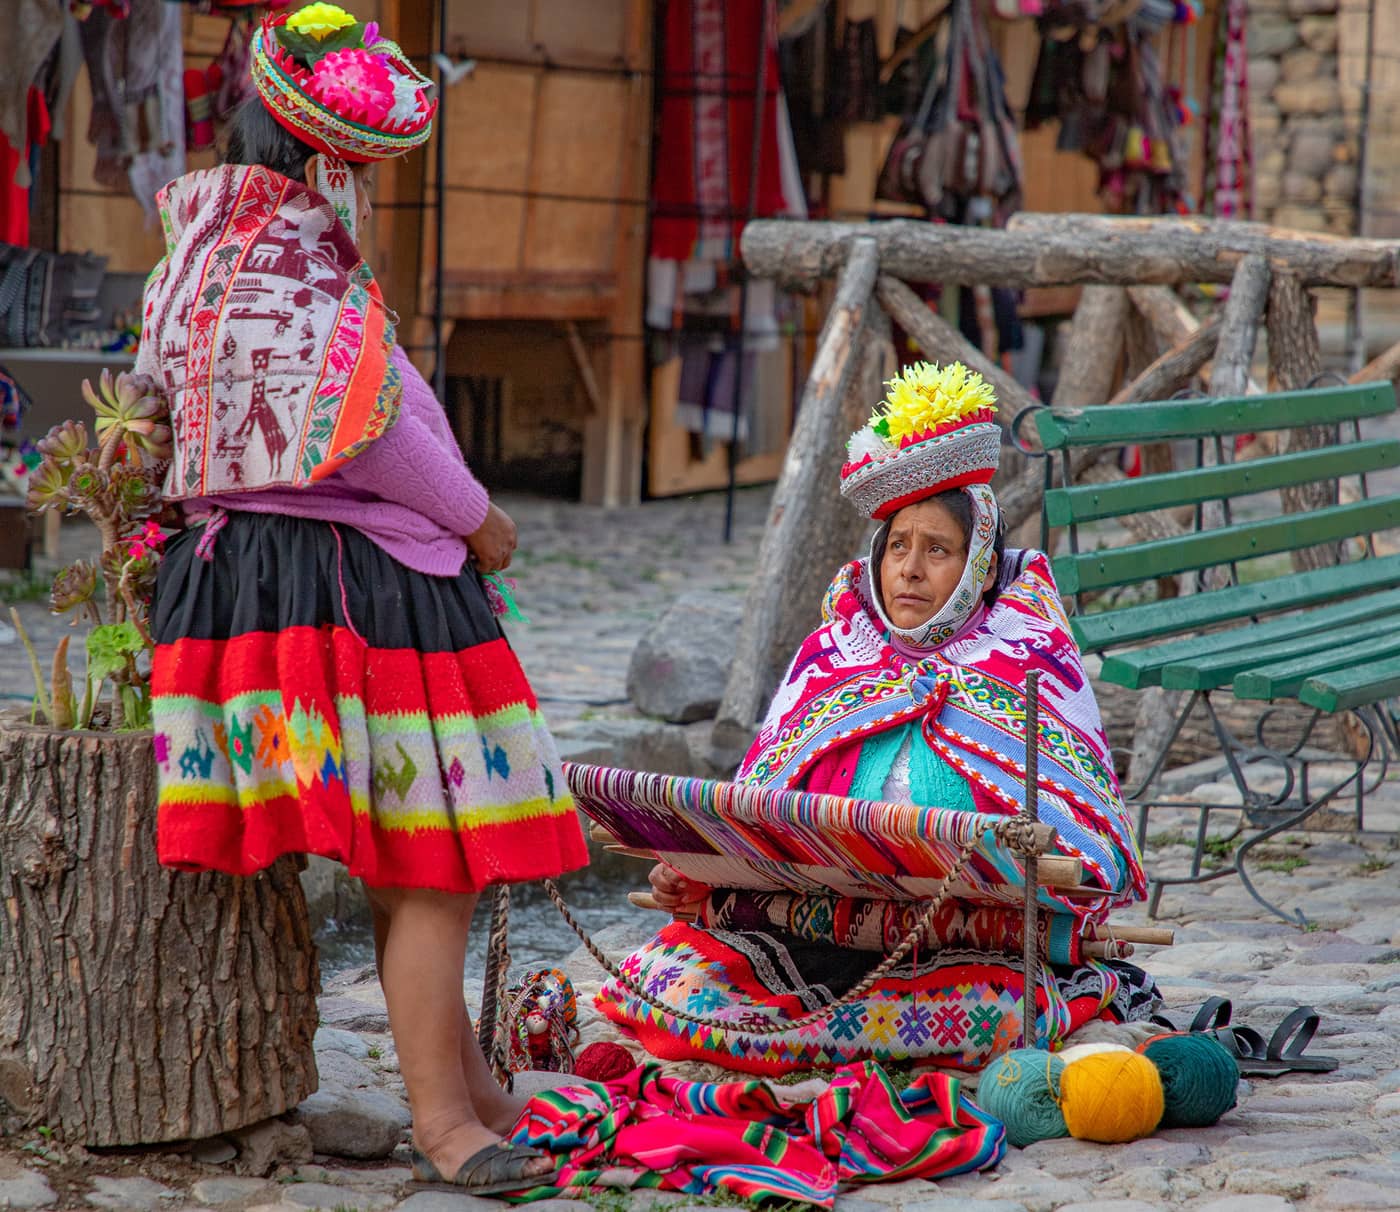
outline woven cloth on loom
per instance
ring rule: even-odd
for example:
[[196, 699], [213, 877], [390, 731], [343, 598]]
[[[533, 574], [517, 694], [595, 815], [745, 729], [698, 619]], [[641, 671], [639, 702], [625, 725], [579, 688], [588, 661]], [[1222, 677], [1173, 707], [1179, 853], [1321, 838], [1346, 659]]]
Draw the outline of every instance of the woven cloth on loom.
[[[822, 943], [855, 950], [888, 953], [895, 950], [924, 914], [924, 904], [816, 894], [774, 893], [728, 889], [713, 892], [698, 906], [696, 924], [709, 930], [780, 932], [806, 943]], [[935, 914], [920, 943], [1013, 956], [1022, 954], [1024, 917], [1021, 907], [980, 906], [950, 899]], [[1081, 921], [1073, 915], [1042, 911], [1038, 915], [1038, 952], [1048, 963], [1074, 966], [1081, 962]]]
[[975, 840], [976, 848], [958, 881], [961, 900], [992, 904], [1020, 904], [1025, 877], [1019, 858], [1000, 848], [990, 830], [1005, 816], [883, 803], [592, 766], [566, 765], [566, 773], [577, 805], [627, 845], [648, 850], [688, 878], [715, 887], [826, 893], [898, 901], [926, 898], [936, 893], [966, 844]]

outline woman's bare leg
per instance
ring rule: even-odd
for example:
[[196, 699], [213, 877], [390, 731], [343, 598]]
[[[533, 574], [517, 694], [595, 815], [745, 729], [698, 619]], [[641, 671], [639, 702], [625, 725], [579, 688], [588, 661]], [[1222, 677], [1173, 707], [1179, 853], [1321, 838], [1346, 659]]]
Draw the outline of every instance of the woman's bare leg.
[[[461, 1059], [463, 1073], [473, 1105], [481, 1122], [504, 1137], [514, 1128], [527, 1100], [510, 1094], [497, 1083], [479, 1043], [475, 1027], [464, 1002], [462, 1006], [463, 1021]], [[389, 912], [374, 889], [365, 888], [372, 914], [376, 964], [382, 986], [383, 982], [383, 954], [389, 926]]]
[[[491, 1091], [503, 1096], [480, 1058], [490, 1089], [468, 1081], [465, 1062], [470, 1033], [462, 997], [462, 979], [467, 938], [477, 898], [417, 889], [375, 889], [376, 910], [387, 918], [387, 928], [375, 931], [379, 968], [400, 1067], [412, 1110], [414, 1142], [444, 1176], [452, 1177], [468, 1157], [500, 1138], [501, 1133], [487, 1122], [503, 1112]], [[472, 1095], [479, 1088], [488, 1112], [480, 1113]], [[551, 1166], [542, 1158], [531, 1171], [545, 1173]]]

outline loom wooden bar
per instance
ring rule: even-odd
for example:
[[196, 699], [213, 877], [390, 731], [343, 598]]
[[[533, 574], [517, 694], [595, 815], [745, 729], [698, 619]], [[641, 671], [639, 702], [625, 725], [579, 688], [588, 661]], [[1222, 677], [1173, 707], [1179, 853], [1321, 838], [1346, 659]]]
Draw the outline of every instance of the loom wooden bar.
[[797, 289], [811, 289], [817, 281], [837, 274], [846, 258], [846, 248], [858, 238], [877, 241], [881, 271], [907, 280], [1023, 287], [1097, 283], [1109, 285], [1177, 285], [1194, 282], [1228, 283], [1244, 257], [1261, 252], [1295, 267], [1306, 286], [1400, 287], [1400, 245], [1388, 241], [1340, 240], [1299, 234], [1297, 239], [1232, 235], [1227, 229], [1160, 231], [1113, 228], [1114, 220], [1085, 221], [1085, 216], [1042, 216], [1059, 227], [1029, 229], [1016, 223], [1004, 230], [893, 220], [876, 224], [850, 224], [785, 220], [758, 220], [745, 227], [740, 246], [748, 273]]
[[[1074, 890], [1079, 888], [1083, 875], [1082, 860], [1066, 856], [1049, 855], [1039, 857], [1039, 886], [1061, 890]], [[652, 862], [660, 860], [662, 855], [655, 851], [614, 844], [605, 846], [607, 852]], [[791, 864], [792, 869], [815, 874], [835, 870], [815, 865]], [[915, 879], [920, 877], [899, 877], [906, 879]], [[710, 857], [729, 857], [725, 856], [705, 856]], [[676, 858], [684, 856], [673, 854]]]

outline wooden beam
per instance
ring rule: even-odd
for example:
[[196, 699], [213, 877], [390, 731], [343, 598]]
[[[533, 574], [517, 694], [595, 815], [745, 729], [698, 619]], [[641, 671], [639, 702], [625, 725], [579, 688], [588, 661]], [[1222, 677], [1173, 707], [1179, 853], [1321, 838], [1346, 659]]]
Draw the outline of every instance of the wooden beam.
[[741, 243], [744, 262], [751, 275], [776, 279], [793, 289], [811, 289], [818, 280], [836, 275], [844, 261], [846, 245], [859, 237], [876, 240], [882, 271], [907, 280], [1020, 287], [1090, 283], [1121, 285], [1229, 282], [1241, 260], [1254, 253], [1293, 266], [1306, 286], [1400, 287], [1400, 242], [1348, 239], [1279, 231], [1264, 237], [1246, 225], [1212, 224], [1159, 228], [1130, 226], [1139, 221], [1068, 215], [1038, 217], [1034, 227], [1016, 220], [1005, 230], [899, 220], [870, 224], [761, 219], [746, 226]]
[[594, 370], [580, 335], [577, 324], [571, 320], [565, 320], [564, 325], [567, 342], [587, 398], [594, 414], [599, 416], [604, 410], [604, 403]]
[[[852, 541], [865, 527], [858, 514], [837, 500], [841, 515], [834, 515], [833, 496], [850, 429], [843, 427], [847, 393], [855, 380], [868, 408], [878, 396], [881, 361], [860, 349], [877, 277], [878, 251], [873, 239], [854, 240], [820, 338], [763, 537], [712, 742], [718, 752], [743, 752], [791, 655], [816, 619], [816, 608], [834, 570], [851, 556]], [[866, 363], [859, 381], [855, 374]]]
[[1104, 403], [1111, 393], [1124, 345], [1129, 304], [1128, 296], [1124, 288], [1112, 286], [1088, 286], [1084, 290], [1073, 317], [1066, 355], [1061, 368], [1053, 399], [1055, 408], [1081, 407]]
[[1396, 342], [1350, 378], [1349, 382], [1354, 383], [1376, 382], [1388, 380], [1393, 383], [1400, 379], [1400, 342]]
[[1271, 272], [1268, 262], [1262, 254], [1252, 254], [1241, 261], [1232, 279], [1230, 293], [1223, 312], [1219, 341], [1210, 380], [1210, 394], [1215, 397], [1245, 395], [1259, 329], [1269, 295]]

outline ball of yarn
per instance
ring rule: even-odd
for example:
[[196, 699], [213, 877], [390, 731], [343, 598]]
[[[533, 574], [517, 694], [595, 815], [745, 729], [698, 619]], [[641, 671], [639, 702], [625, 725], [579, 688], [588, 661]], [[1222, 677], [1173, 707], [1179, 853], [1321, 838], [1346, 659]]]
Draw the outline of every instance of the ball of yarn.
[[1140, 1046], [1139, 1050], [1157, 1069], [1164, 1089], [1165, 1110], [1162, 1123], [1166, 1126], [1199, 1127], [1215, 1124], [1224, 1113], [1236, 1105], [1239, 1074], [1235, 1060], [1224, 1046], [1208, 1035], [1182, 1033], [1159, 1036]]
[[1104, 1041], [1074, 1045], [1060, 1050], [1055, 1054], [1067, 1064], [1073, 1063], [1088, 1056], [1110, 1051], [1132, 1051], [1124, 1045]]
[[583, 1079], [604, 1082], [622, 1076], [638, 1066], [629, 1051], [618, 1044], [607, 1041], [598, 1041], [588, 1045], [580, 1051], [575, 1059], [574, 1074]]
[[1020, 1149], [1038, 1141], [1066, 1137], [1069, 1131], [1058, 1103], [1060, 1077], [1066, 1065], [1057, 1055], [1030, 1048], [1013, 1050], [995, 1059], [984, 1071], [978, 1085], [977, 1100], [982, 1109], [1006, 1125], [1008, 1142]]
[[1099, 1053], [1066, 1065], [1060, 1079], [1060, 1107], [1070, 1134], [1075, 1138], [1105, 1143], [1126, 1142], [1150, 1135], [1161, 1121], [1164, 1111], [1164, 1091], [1157, 1069], [1145, 1056], [1126, 1050]]

